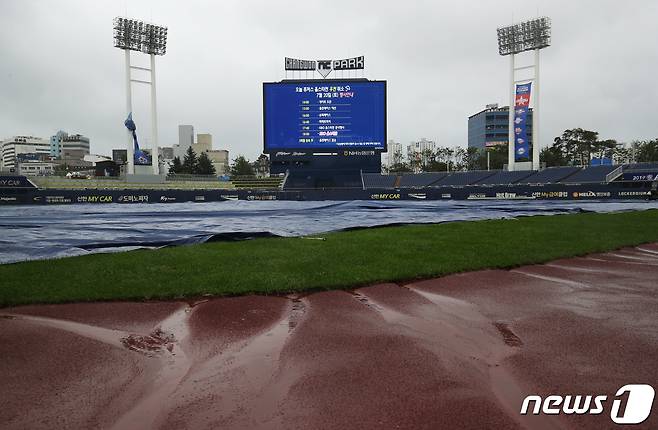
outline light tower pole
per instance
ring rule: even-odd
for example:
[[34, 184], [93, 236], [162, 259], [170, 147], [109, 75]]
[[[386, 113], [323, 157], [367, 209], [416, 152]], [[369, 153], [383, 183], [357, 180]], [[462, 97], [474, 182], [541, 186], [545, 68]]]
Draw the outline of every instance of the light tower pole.
[[155, 63], [155, 54], [150, 54], [151, 84], [151, 117], [152, 121], [151, 124], [152, 146], [152, 161], [153, 173], [158, 176], [159, 173], [159, 157], [158, 134], [157, 119], [156, 86]]
[[[539, 70], [540, 50], [551, 45], [551, 20], [547, 17], [542, 17], [509, 26], [497, 29], [499, 52], [501, 56], [510, 55], [510, 94], [509, 117], [508, 154], [508, 170], [515, 170], [515, 164], [518, 158], [523, 158], [528, 154], [524, 152], [525, 124], [522, 128], [518, 125], [525, 121], [524, 107], [526, 111], [531, 94], [529, 81], [534, 85], [534, 94], [532, 132], [532, 170], [539, 170], [540, 164], [539, 156], [540, 152], [539, 127], [540, 120], [539, 103]], [[520, 67], [515, 66], [515, 55], [527, 51], [534, 50], [534, 64]], [[533, 69], [533, 78], [516, 80], [516, 72], [524, 69]], [[528, 83], [520, 94], [515, 84]], [[526, 97], [525, 101], [522, 97], [520, 104], [517, 99], [520, 95]]]
[[[132, 113], [131, 78], [130, 80], [131, 73], [130, 54], [130, 50], [126, 49], [125, 51], [125, 74], [126, 96], [126, 117]], [[127, 174], [134, 174], [134, 154], [133, 137], [130, 130], [126, 129], [127, 137]]]
[[[152, 148], [151, 161], [154, 174], [159, 174], [159, 155], [158, 140], [155, 59], [155, 55], [162, 55], [166, 54], [167, 28], [123, 17], [116, 17], [113, 22], [114, 38], [114, 46], [125, 51], [126, 107], [126, 117], [132, 113], [132, 82], [150, 85], [151, 93], [151, 144]], [[142, 52], [150, 55], [150, 68], [131, 66], [130, 51]], [[128, 165], [128, 174], [134, 174], [135, 168], [134, 145], [132, 132], [128, 131], [127, 161]], [[132, 70], [138, 70], [150, 72], [150, 81], [146, 81], [132, 78]]]

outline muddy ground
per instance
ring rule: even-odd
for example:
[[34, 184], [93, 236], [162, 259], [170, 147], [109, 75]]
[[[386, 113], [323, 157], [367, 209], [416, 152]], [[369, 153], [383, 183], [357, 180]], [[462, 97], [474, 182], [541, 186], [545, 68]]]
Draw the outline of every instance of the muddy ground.
[[[506, 270], [479, 271], [401, 285], [383, 284], [350, 291], [333, 291], [286, 297], [251, 296], [182, 302], [104, 303], [29, 306], [0, 309], [0, 429], [106, 428], [111, 429], [342, 429], [589, 428], [614, 428], [609, 408], [618, 388], [630, 383], [658, 385], [658, 244], [651, 245]], [[608, 395], [605, 411], [598, 415], [520, 415], [523, 397], [532, 394]], [[658, 414], [654, 412], [639, 428], [657, 428]]]

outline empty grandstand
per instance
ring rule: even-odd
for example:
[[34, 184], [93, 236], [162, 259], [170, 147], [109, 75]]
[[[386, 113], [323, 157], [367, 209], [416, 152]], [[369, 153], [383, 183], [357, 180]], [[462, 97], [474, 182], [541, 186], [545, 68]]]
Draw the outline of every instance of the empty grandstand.
[[250, 176], [244, 177], [236, 177], [232, 179], [232, 185], [237, 189], [252, 189], [275, 190], [282, 188], [284, 180], [284, 177], [277, 176], [260, 178]]
[[657, 169], [658, 167], [658, 162], [642, 162], [644, 163], [639, 163], [624, 165], [626, 166], [630, 169]]
[[606, 181], [606, 176], [617, 167], [615, 166], [591, 166], [593, 167], [584, 168], [569, 176], [560, 182], [565, 183], [600, 183]]
[[624, 182], [642, 180], [652, 178], [658, 175], [658, 163], [642, 163], [613, 166], [578, 166], [556, 167], [547, 168], [539, 171], [507, 171], [503, 170], [487, 171], [431, 172], [415, 174], [406, 173], [384, 175], [373, 173], [366, 173], [362, 174], [363, 189], [413, 189], [455, 187], [489, 187], [511, 185], [590, 184], [605, 184], [613, 181]]
[[420, 188], [424, 187], [429, 186], [440, 181], [450, 174], [446, 172], [427, 172], [429, 173], [409, 174], [401, 175], [399, 183], [399, 187], [412, 188]]
[[443, 180], [437, 183], [433, 184], [433, 186], [464, 186], [473, 184], [477, 182], [485, 179], [494, 175], [496, 171], [465, 171], [463, 172], [455, 172], [449, 175]]
[[479, 181], [472, 183], [478, 185], [500, 185], [513, 184], [528, 177], [536, 171], [506, 171], [502, 170], [497, 172], [492, 175], [484, 178]]
[[234, 188], [233, 184], [227, 181], [221, 182], [216, 179], [212, 180], [208, 179], [198, 180], [183, 180], [179, 179], [173, 180], [169, 178], [164, 182], [127, 182], [124, 177], [93, 177], [90, 179], [73, 179], [54, 175], [52, 176], [37, 176], [29, 178], [37, 187], [45, 189], [154, 189], [230, 189]]
[[394, 188], [397, 177], [396, 175], [383, 175], [376, 173], [364, 173], [362, 176], [364, 189], [374, 189], [381, 188], [385, 189]]
[[575, 167], [571, 166], [569, 167], [552, 167], [536, 172], [524, 179], [517, 182], [519, 184], [548, 184], [559, 183], [582, 169], [582, 167]]
[[400, 200], [404, 199], [425, 200], [554, 199], [645, 199], [658, 197], [658, 162], [612, 166], [577, 166], [546, 168], [540, 171], [473, 171], [382, 174], [371, 172], [333, 171], [325, 170], [314, 176], [309, 174], [293, 176], [288, 174], [263, 178], [251, 177], [235, 177], [230, 181], [221, 181], [214, 177], [185, 177], [181, 175], [161, 177], [155, 182], [136, 177], [126, 178], [122, 177], [79, 179], [50, 176], [26, 178], [18, 175], [0, 177], [0, 204], [50, 203], [127, 202], [186, 202], [238, 200]]

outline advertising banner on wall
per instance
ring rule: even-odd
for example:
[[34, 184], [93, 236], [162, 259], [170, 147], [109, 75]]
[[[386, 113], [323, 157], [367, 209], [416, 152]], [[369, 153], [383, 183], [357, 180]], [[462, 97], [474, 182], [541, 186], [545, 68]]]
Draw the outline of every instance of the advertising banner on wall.
[[531, 91], [531, 83], [527, 83], [523, 84], [517, 84], [516, 87], [514, 113], [514, 135], [515, 161], [522, 161], [529, 158], [529, 147], [527, 131], [527, 120]]

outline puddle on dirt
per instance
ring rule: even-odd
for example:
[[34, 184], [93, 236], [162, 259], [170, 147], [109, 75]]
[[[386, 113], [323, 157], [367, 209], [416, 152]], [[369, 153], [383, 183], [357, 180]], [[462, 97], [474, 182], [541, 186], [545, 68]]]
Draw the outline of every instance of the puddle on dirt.
[[523, 345], [522, 340], [510, 329], [508, 324], [503, 322], [496, 322], [492, 324], [496, 327], [496, 328], [501, 334], [506, 345], [514, 347], [519, 347]]
[[15, 319], [17, 318], [15, 316], [9, 315], [0, 315], [0, 319], [16, 320]]
[[509, 416], [513, 419], [523, 428], [541, 430], [558, 430], [564, 428], [556, 416], [543, 416], [541, 421], [532, 415], [520, 415], [518, 412], [523, 400], [529, 391], [527, 387], [523, 387], [509, 371], [503, 366], [499, 365], [489, 366], [488, 372], [492, 390], [500, 405], [508, 412]]
[[162, 321], [156, 330], [160, 330], [173, 336], [179, 342], [186, 338], [189, 334], [189, 329], [188, 320], [193, 307], [189, 306], [185, 306], [174, 312], [168, 317]]
[[33, 315], [20, 315], [3, 315], [2, 317], [6, 319], [14, 319], [36, 324], [47, 327], [61, 330], [83, 337], [113, 346], [122, 348], [123, 346], [119, 339], [129, 334], [119, 330], [109, 329], [88, 324], [61, 319], [34, 316]]
[[561, 284], [566, 287], [570, 287], [572, 290], [577, 289], [588, 289], [591, 287], [584, 283], [558, 277], [543, 275], [529, 271], [529, 270], [514, 269], [510, 272], [521, 274], [530, 277], [538, 279], [555, 283]]
[[304, 316], [306, 312], [306, 305], [299, 296], [289, 296], [292, 302], [292, 305], [289, 318], [288, 323], [289, 332], [295, 329], [298, 324]]
[[640, 247], [635, 248], [635, 249], [641, 252], [650, 254], [654, 255], [658, 255], [658, 251], [656, 251]]
[[[186, 338], [189, 333], [188, 321], [192, 307], [186, 306], [174, 312], [160, 323], [151, 334], [144, 336], [131, 334], [121, 339], [122, 344], [127, 348], [151, 356], [155, 355], [159, 357], [161, 362], [149, 392], [135, 403], [133, 407], [119, 418], [112, 427], [113, 429], [138, 428], [152, 428], [157, 427], [156, 422], [158, 420], [166, 402], [177, 388], [191, 367], [191, 362], [180, 345]], [[167, 350], [168, 354], [161, 354]]]
[[648, 265], [652, 265], [656, 262], [656, 258], [654, 256], [638, 253], [634, 254], [630, 253], [624, 253], [621, 252], [617, 253], [607, 253], [608, 256], [614, 257], [626, 260], [636, 261], [644, 263]]

